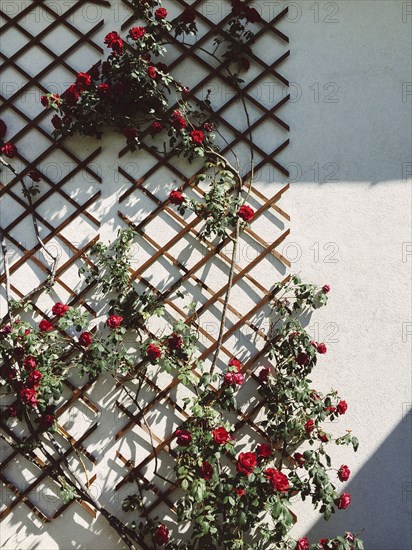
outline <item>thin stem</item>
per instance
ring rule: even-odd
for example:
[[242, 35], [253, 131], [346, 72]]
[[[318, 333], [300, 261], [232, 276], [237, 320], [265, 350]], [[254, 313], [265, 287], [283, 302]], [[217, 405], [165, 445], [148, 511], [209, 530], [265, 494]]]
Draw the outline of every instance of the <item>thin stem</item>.
[[5, 275], [5, 283], [7, 310], [7, 312], [2, 321], [3, 323], [10, 320], [11, 307], [10, 306], [11, 301], [10, 280], [10, 276], [9, 267], [7, 259], [7, 247], [6, 242], [5, 235], [1, 227], [0, 229], [1, 241], [1, 246], [3, 257], [3, 263]]

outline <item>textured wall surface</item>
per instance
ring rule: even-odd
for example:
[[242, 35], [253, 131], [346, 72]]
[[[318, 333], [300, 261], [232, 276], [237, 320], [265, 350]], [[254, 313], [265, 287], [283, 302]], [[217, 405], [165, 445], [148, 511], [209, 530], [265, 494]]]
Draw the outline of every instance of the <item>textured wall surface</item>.
[[[337, 387], [350, 406], [341, 422], [359, 436], [361, 444], [357, 455], [343, 449], [335, 450], [336, 462], [350, 465], [353, 475], [346, 488], [352, 495], [352, 507], [326, 523], [307, 507], [298, 508], [299, 532], [312, 540], [346, 530], [365, 531], [363, 535], [368, 550], [406, 550], [411, 547], [411, 414], [411, 378], [410, 355], [412, 339], [411, 287], [412, 244], [411, 231], [411, 133], [411, 38], [412, 6], [410, 2], [384, 1], [289, 2], [260, 0], [259, 5], [267, 18], [288, 3], [289, 15], [280, 27], [290, 38], [292, 55], [281, 68], [291, 83], [291, 101], [281, 113], [291, 128], [291, 145], [281, 155], [281, 162], [289, 168], [291, 187], [280, 204], [291, 216], [291, 235], [278, 249], [305, 279], [331, 286], [329, 307], [319, 312], [310, 325], [315, 338], [328, 344], [328, 355], [320, 363], [314, 382], [321, 391]], [[33, 516], [24, 504], [17, 505], [0, 526], [2, 548], [13, 549], [123, 548], [101, 519], [93, 519], [81, 506], [72, 505], [48, 525]], [[100, 189], [100, 199], [87, 210], [101, 222], [99, 234], [109, 241], [120, 224], [117, 214], [119, 196], [131, 186], [117, 171], [117, 152], [111, 159], [107, 150], [120, 151], [123, 141], [115, 135], [99, 144], [92, 140], [70, 141], [68, 148], [84, 158], [101, 145], [106, 158], [97, 157], [91, 169], [103, 178], [100, 186], [93, 174], [81, 172], [72, 183], [78, 202], [84, 204]], [[111, 494], [111, 488], [124, 473], [122, 464], [114, 459], [114, 451], [139, 454], [132, 440], [125, 437], [117, 447], [112, 442], [123, 420], [109, 412], [117, 395], [108, 391], [104, 378], [88, 395], [99, 406], [99, 429], [88, 441], [87, 448], [98, 456], [96, 493], [115, 510], [119, 509], [123, 493]], [[105, 27], [98, 29], [93, 39], [99, 43], [107, 31], [119, 28], [126, 15], [115, 1], [111, 9], [91, 9], [76, 18], [75, 25], [87, 32], [104, 17]], [[279, 81], [263, 79], [253, 92], [256, 99], [269, 107], [289, 92]], [[87, 215], [80, 225], [66, 228], [65, 237], [77, 246], [82, 246], [98, 232]], [[287, 181], [279, 172], [263, 174], [257, 188], [270, 197]], [[50, 177], [58, 181], [72, 169], [68, 158], [56, 157], [48, 166]], [[120, 162], [134, 178], [145, 172], [145, 163], [135, 155], [128, 154]], [[101, 55], [89, 48], [73, 57], [73, 66], [82, 71]], [[50, 487], [31, 496], [45, 508], [55, 509], [55, 498]], [[138, 203], [132, 197], [123, 205], [126, 215], [144, 215], [145, 202]], [[280, 279], [279, 266], [269, 262], [262, 269], [262, 280]], [[283, 228], [269, 223], [259, 232], [270, 244]], [[217, 82], [211, 99], [218, 105], [224, 102], [230, 91]], [[29, 94], [19, 105], [33, 117], [42, 111], [37, 99], [33, 108]], [[49, 88], [52, 81], [71, 83], [71, 77], [60, 68], [44, 82]], [[16, 46], [23, 37], [18, 32], [1, 41], [2, 51]], [[94, 418], [81, 409], [79, 434], [93, 424]], [[2, 202], [2, 226], [13, 221], [16, 213]], [[17, 464], [12, 474], [17, 483], [24, 483], [24, 466]], [[208, 14], [221, 11], [221, 1], [204, 2]], [[5, 87], [22, 78], [13, 74], [2, 81], [2, 95], [8, 97]], [[19, 2], [2, 0], [0, 8], [9, 14]], [[16, 239], [31, 239], [28, 225], [16, 233]], [[43, 23], [33, 14], [25, 20], [30, 29]], [[153, 182], [153, 191], [165, 197], [170, 189], [161, 189], [162, 182]], [[28, 156], [43, 146], [33, 141], [24, 149]], [[45, 202], [42, 213], [46, 218], [57, 204]], [[191, 85], [189, 71], [181, 67], [181, 77]], [[241, 253], [247, 260], [251, 249], [244, 243]], [[26, 122], [16, 117], [14, 131]], [[241, 112], [232, 112], [233, 121], [241, 120]], [[67, 275], [67, 283], [75, 283], [75, 273]], [[215, 274], [216, 287], [220, 289], [219, 272]], [[268, 55], [262, 43], [258, 54]], [[26, 63], [42, 63], [32, 56]], [[156, 236], [160, 238], [164, 229], [161, 225]], [[30, 272], [31, 281], [35, 281], [36, 272]], [[3, 490], [4, 502], [11, 496]], [[101, 447], [102, 425], [105, 437]]]

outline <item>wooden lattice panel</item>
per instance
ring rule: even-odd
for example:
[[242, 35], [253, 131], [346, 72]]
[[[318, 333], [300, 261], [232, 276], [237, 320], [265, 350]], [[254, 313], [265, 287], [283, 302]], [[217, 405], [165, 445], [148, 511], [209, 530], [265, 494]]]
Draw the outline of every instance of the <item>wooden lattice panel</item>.
[[[218, 369], [224, 369], [233, 354], [244, 360], [244, 372], [250, 375], [239, 393], [240, 408], [232, 419], [240, 436], [263, 438], [255, 421], [261, 405], [249, 396], [256, 394], [255, 370], [265, 351], [265, 320], [275, 283], [285, 277], [289, 262], [279, 251], [288, 234], [288, 215], [279, 204], [289, 185], [283, 183], [289, 174], [282, 160], [282, 152], [287, 147], [289, 127], [281, 117], [281, 109], [290, 97], [273, 94], [266, 100], [262, 100], [262, 90], [289, 86], [280, 66], [289, 56], [288, 38], [280, 29], [288, 8], [264, 18], [256, 27], [256, 47], [250, 57], [252, 64], [239, 91], [225, 73], [225, 66], [206, 54], [217, 30], [223, 28], [229, 13], [229, 3], [223, 1], [221, 13], [209, 17], [204, 0], [189, 2], [177, 0], [170, 9], [175, 15], [189, 6], [196, 9], [200, 33], [196, 41], [184, 46], [175, 39], [168, 62], [171, 72], [190, 84], [190, 96], [193, 101], [202, 100], [208, 88], [217, 91], [210, 97], [222, 137], [222, 154], [230, 156], [234, 150], [240, 158], [254, 158], [254, 173], [259, 176], [251, 187], [248, 202], [256, 211], [254, 223], [241, 236], [239, 258], [236, 262], [234, 282]], [[51, 117], [41, 109], [33, 118], [22, 106], [22, 97], [33, 89], [38, 96], [49, 91], [44, 80], [57, 68], [67, 71], [69, 85], [77, 71], [88, 67], [71, 67], [72, 54], [84, 47], [92, 50], [94, 59], [102, 58], [103, 50], [94, 35], [102, 36], [103, 20], [78, 27], [80, 9], [87, 4], [100, 5], [108, 18], [113, 14], [108, 1], [80, 1], [70, 4], [64, 13], [58, 13], [45, 2], [37, 0], [16, 14], [2, 13], [2, 32], [22, 34], [22, 43], [16, 50], [2, 54], [2, 75], [16, 70], [23, 82], [19, 89], [2, 98], [1, 119], [11, 114], [19, 121], [15, 135], [7, 139], [17, 145], [23, 175], [35, 165], [43, 178], [42, 192], [35, 200], [44, 243], [53, 242], [67, 252], [56, 274], [56, 292], [65, 294], [67, 304], [85, 306], [93, 316], [96, 312], [87, 301], [91, 288], [78, 291], [66, 282], [65, 275], [77, 265], [79, 258], [97, 239], [101, 217], [97, 214], [101, 185], [109, 176], [95, 169], [96, 159], [109, 152], [90, 140], [86, 149], [74, 138], [56, 143], [51, 137], [47, 120]], [[201, 164], [188, 165], [172, 156], [163, 158], [145, 143], [141, 152], [131, 153], [119, 144], [115, 180], [123, 183], [118, 198], [116, 226], [132, 226], [137, 233], [137, 256], [132, 275], [138, 289], [148, 288], [166, 302], [168, 324], [181, 318], [199, 331], [201, 359], [210, 363], [217, 344], [217, 323], [223, 306], [230, 260], [230, 238], [219, 243], [201, 237], [202, 220], [193, 215], [181, 217], [167, 200], [169, 191], [176, 186], [182, 187], [188, 195], [201, 197], [205, 190], [197, 185], [195, 176]], [[174, 512], [175, 501], [180, 492], [170, 480], [174, 454], [173, 434], [177, 426], [189, 416], [180, 399], [189, 393], [178, 380], [166, 376], [155, 378], [148, 373], [138, 408], [126, 398], [122, 388], [137, 389], [133, 380], [125, 380], [116, 387], [116, 434], [112, 446], [105, 447], [118, 467], [119, 475], [114, 485], [122, 495], [133, 492], [128, 482], [137, 481], [145, 492], [146, 512], [163, 517]], [[29, 224], [30, 214], [16, 178], [10, 176], [3, 184], [0, 195], [9, 213], [19, 206], [18, 214], [0, 220], [8, 243], [15, 248], [10, 267], [12, 276], [29, 266], [47, 276], [50, 266], [38, 256], [39, 246], [22, 244], [20, 233], [24, 223]], [[99, 419], [99, 380], [68, 382], [66, 399], [57, 412], [61, 416], [79, 401], [96, 415], [81, 435], [75, 435], [74, 444], [93, 470], [89, 482], [99, 481], [99, 454], [87, 450], [88, 441], [105, 433], [105, 425]], [[22, 491], [7, 475], [7, 467], [16, 457], [10, 450], [0, 466], [0, 479], [14, 496], [0, 514], [2, 519], [22, 500], [45, 521], [58, 516], [67, 506], [60, 506], [47, 516], [27, 495], [50, 474], [50, 466], [33, 455], [37, 470], [34, 482]], [[80, 217], [92, 227], [93, 237], [78, 247], [65, 232], [65, 228], [75, 228]], [[21, 22], [34, 8], [47, 11], [47, 24], [36, 33]], [[37, 71], [27, 69], [20, 59], [34, 48], [49, 61]], [[63, 177], [53, 178], [40, 168], [46, 162], [60, 162], [63, 157], [71, 165]], [[56, 53], [48, 39], [56, 30], [71, 37], [71, 45]], [[53, 224], [47, 213], [47, 201], [57, 196], [62, 206], [62, 219]], [[88, 193], [73, 193], [68, 183], [86, 173], [89, 184]], [[175, 296], [178, 288], [194, 295], [198, 303], [195, 311], [188, 314], [184, 300]], [[15, 442], [22, 436], [2, 423], [1, 427]], [[124, 33], [135, 20], [131, 15], [123, 19], [121, 28]], [[13, 285], [12, 290], [18, 298], [27, 290]], [[242, 98], [250, 111], [250, 121], [243, 115]], [[251, 174], [250, 161], [242, 170], [246, 180]], [[139, 448], [138, 456], [130, 450], [132, 445]], [[130, 8], [130, 2], [123, 0], [124, 9]], [[121, 513], [118, 503], [112, 512]], [[170, 419], [166, 426], [159, 418]]]

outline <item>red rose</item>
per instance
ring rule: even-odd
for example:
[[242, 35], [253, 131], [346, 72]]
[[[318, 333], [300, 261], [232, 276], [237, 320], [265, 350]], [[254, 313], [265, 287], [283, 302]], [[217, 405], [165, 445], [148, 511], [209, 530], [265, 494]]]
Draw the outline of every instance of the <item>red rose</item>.
[[156, 19], [158, 20], [162, 20], [166, 18], [167, 14], [167, 10], [164, 8], [158, 8], [154, 13]]
[[83, 347], [88, 348], [91, 344], [93, 340], [92, 334], [89, 332], [83, 332], [79, 337], [79, 342]]
[[52, 313], [60, 317], [64, 316], [65, 313], [69, 310], [69, 306], [68, 305], [64, 305], [60, 302], [57, 302], [52, 308]]
[[157, 72], [155, 67], [151, 65], [147, 67], [147, 70], [148, 74], [151, 79], [156, 79], [157, 75]]
[[123, 320], [123, 317], [116, 315], [112, 315], [110, 316], [109, 316], [106, 322], [106, 324], [109, 328], [113, 329], [117, 329], [120, 325]]
[[339, 509], [347, 509], [349, 506], [351, 502], [351, 495], [348, 493], [343, 492], [339, 500], [338, 504], [337, 504]]
[[214, 129], [214, 124], [210, 122], [205, 122], [203, 125], [204, 130], [207, 132], [212, 132]]
[[193, 142], [197, 144], [202, 144], [204, 140], [205, 137], [203, 132], [200, 130], [194, 130], [190, 132], [191, 137]]
[[28, 175], [32, 180], [32, 181], [36, 182], [40, 182], [41, 181], [41, 177], [37, 171], [33, 170], [29, 172]]
[[307, 366], [309, 362], [309, 355], [305, 352], [299, 352], [296, 358], [298, 365], [303, 366]]
[[328, 539], [323, 538], [319, 540], [319, 544], [321, 545], [322, 549], [327, 550], [328, 550], [328, 547], [329, 539]]
[[17, 147], [13, 144], [9, 143], [10, 144], [5, 144], [1, 149], [2, 154], [8, 158], [12, 158], [16, 155], [17, 151]]
[[183, 338], [179, 335], [175, 333], [173, 333], [168, 339], [168, 346], [170, 350], [177, 350], [181, 348], [183, 344]]
[[248, 71], [250, 67], [250, 61], [246, 57], [242, 57], [241, 59], [240, 57], [239, 63], [240, 69], [244, 71]]
[[43, 95], [40, 97], [40, 101], [41, 103], [44, 107], [48, 107], [49, 105], [49, 98], [47, 96]]
[[298, 466], [303, 466], [305, 462], [305, 459], [302, 453], [296, 452], [293, 456], [294, 460], [297, 462]]
[[190, 432], [186, 430], [182, 429], [177, 429], [179, 430], [176, 430], [175, 434], [177, 438], [177, 444], [180, 446], [186, 446], [190, 445], [192, 440], [192, 436]]
[[6, 410], [9, 417], [16, 417], [17, 415], [17, 411], [13, 406], [9, 405]]
[[239, 209], [237, 215], [242, 219], [246, 222], [247, 222], [251, 221], [254, 217], [255, 213], [253, 209], [247, 205], [242, 205]]
[[222, 445], [226, 444], [229, 438], [229, 434], [225, 428], [223, 427], [219, 427], [219, 428], [212, 430], [211, 433], [215, 442], [221, 445]]
[[123, 128], [123, 133], [125, 137], [129, 140], [135, 139], [138, 135], [138, 131], [136, 128], [132, 127], [125, 127], [127, 128]]
[[97, 88], [99, 94], [102, 95], [107, 94], [110, 90], [110, 86], [106, 83], [101, 83], [103, 84], [99, 84]]
[[312, 400], [319, 400], [320, 398], [320, 397], [316, 390], [312, 389], [309, 395]]
[[261, 458], [269, 458], [272, 454], [272, 449], [270, 445], [266, 444], [258, 444], [256, 449], [257, 453], [257, 455]]
[[173, 123], [172, 123], [174, 128], [177, 129], [182, 129], [186, 128], [187, 124], [185, 120], [182, 116], [180, 111], [176, 110], [177, 111], [174, 111], [172, 115]]
[[309, 542], [306, 536], [298, 540], [296, 545], [295, 550], [309, 550]]
[[23, 403], [24, 403], [33, 407], [37, 405], [38, 403], [36, 391], [34, 388], [23, 387], [21, 391], [20, 392], [20, 397]]
[[182, 90], [183, 94], [187, 95], [188, 93], [189, 95], [190, 89], [188, 86], [184, 86]]
[[39, 423], [42, 427], [47, 428], [49, 428], [54, 425], [55, 419], [56, 418], [52, 415], [48, 414], [42, 414], [39, 418]]
[[289, 482], [287, 477], [281, 472], [274, 468], [267, 468], [264, 472], [264, 476], [270, 481], [274, 489], [279, 492], [286, 493], [289, 488]]
[[169, 540], [169, 532], [165, 525], [162, 524], [156, 529], [155, 534], [155, 540], [157, 545], [161, 546], [167, 544]]
[[229, 366], [231, 367], [235, 367], [239, 373], [241, 369], [241, 362], [236, 358], [232, 357], [229, 362]]
[[318, 352], [318, 353], [322, 354], [326, 354], [327, 352], [327, 348], [325, 344], [323, 343], [318, 343], [316, 344], [316, 348]]
[[92, 80], [91, 76], [87, 73], [86, 73], [81, 72], [77, 74], [76, 81], [77, 88], [82, 91], [85, 88], [89, 87], [91, 84]]
[[210, 480], [212, 478], [213, 472], [213, 467], [209, 462], [205, 461], [202, 465], [199, 470], [199, 473], [200, 477], [206, 480]]
[[150, 361], [155, 361], [161, 357], [161, 351], [155, 344], [151, 343], [152, 344], [149, 344], [147, 348], [146, 353]]
[[236, 495], [240, 497], [244, 495], [245, 493], [245, 489], [241, 488], [236, 488], [235, 491]]
[[224, 382], [228, 385], [242, 385], [244, 381], [244, 376], [242, 373], [228, 372], [224, 375]]
[[52, 117], [51, 122], [52, 124], [55, 129], [60, 129], [62, 126], [62, 119], [56, 114]]
[[261, 369], [258, 375], [260, 381], [262, 382], [266, 382], [269, 376], [270, 372], [270, 368], [269, 367], [265, 367]]
[[194, 22], [196, 18], [196, 12], [193, 8], [189, 7], [181, 14], [179, 18], [181, 22], [186, 23], [184, 24], [189, 24]]
[[338, 414], [344, 415], [347, 410], [348, 406], [346, 401], [342, 400], [338, 403], [336, 410], [337, 409]]
[[328, 435], [327, 434], [323, 432], [319, 432], [318, 435], [318, 439], [323, 442], [325, 443], [329, 441]]
[[7, 126], [4, 121], [0, 119], [0, 137], [2, 140], [5, 136], [7, 131]]
[[240, 453], [238, 457], [237, 462], [236, 468], [238, 472], [246, 474], [248, 476], [252, 474], [254, 470], [257, 465], [257, 457], [255, 453], [251, 452], [244, 453]]
[[29, 374], [28, 379], [28, 383], [30, 387], [35, 387], [39, 385], [41, 380], [43, 376], [40, 371], [36, 370], [32, 370]]
[[24, 368], [31, 370], [35, 369], [37, 365], [35, 358], [33, 356], [29, 355], [24, 360], [23, 364]]
[[350, 476], [350, 469], [345, 465], [341, 465], [341, 466], [338, 472], [338, 476], [339, 480], [343, 482], [348, 480]]
[[113, 31], [113, 32], [108, 33], [105, 38], [104, 43], [115, 52], [118, 53], [122, 53], [123, 51], [124, 46], [124, 42], [117, 32]]
[[47, 332], [53, 330], [54, 327], [53, 324], [46, 320], [42, 320], [39, 324], [39, 327], [40, 331], [45, 332]]
[[255, 8], [251, 8], [247, 7], [247, 11], [246, 9], [245, 14], [247, 20], [252, 23], [260, 22], [261, 21], [261, 17], [259, 13]]
[[329, 285], [325, 285], [322, 287], [322, 291], [326, 294], [330, 292], [330, 287]]
[[333, 413], [337, 410], [336, 409], [334, 406], [331, 406], [324, 408], [325, 413], [326, 412]]
[[305, 424], [304, 429], [305, 427], [306, 434], [309, 435], [312, 433], [315, 427], [314, 421], [313, 419], [309, 419]]
[[184, 196], [180, 191], [176, 190], [175, 190], [170, 193], [169, 197], [170, 203], [176, 205], [180, 205], [185, 201], [185, 197]]
[[75, 84], [72, 84], [62, 95], [62, 96], [66, 104], [70, 107], [74, 106], [76, 105], [79, 98], [79, 94], [77, 88]]
[[138, 40], [144, 36], [146, 32], [146, 28], [144, 27], [133, 27], [129, 32], [129, 36], [134, 40]]
[[163, 130], [163, 126], [161, 122], [157, 121], [156, 121], [152, 123], [150, 127], [153, 134], [157, 134], [161, 132]]

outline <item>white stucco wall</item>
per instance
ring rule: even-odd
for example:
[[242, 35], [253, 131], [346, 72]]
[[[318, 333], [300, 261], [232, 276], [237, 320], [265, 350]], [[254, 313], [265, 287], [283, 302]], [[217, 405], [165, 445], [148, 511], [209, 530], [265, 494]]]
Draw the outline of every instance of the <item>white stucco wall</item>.
[[[411, 416], [408, 412], [412, 401], [410, 356], [412, 337], [411, 288], [412, 243], [411, 228], [411, 181], [412, 167], [411, 118], [412, 84], [410, 52], [411, 42], [412, 3], [393, 0], [314, 2], [310, 0], [291, 2], [259, 0], [263, 13], [290, 4], [289, 18], [281, 26], [290, 37], [291, 55], [281, 69], [291, 82], [292, 101], [282, 109], [282, 116], [291, 126], [291, 145], [281, 154], [291, 173], [291, 189], [283, 199], [282, 206], [291, 216], [291, 236], [282, 251], [304, 278], [331, 285], [330, 305], [317, 313], [313, 326], [314, 337], [327, 343], [329, 351], [314, 381], [320, 389], [338, 388], [349, 404], [348, 412], [335, 427], [350, 427], [362, 442], [357, 454], [341, 449], [334, 453], [338, 463], [348, 464], [354, 474], [346, 486], [353, 499], [350, 509], [339, 514], [326, 524], [306, 506], [299, 509], [299, 534], [308, 534], [310, 541], [346, 530], [357, 532], [364, 528], [363, 536], [368, 550], [408, 550], [411, 545]], [[29, 516], [27, 507], [20, 505], [0, 526], [2, 548], [11, 549], [121, 548], [102, 519], [93, 521], [80, 507], [70, 506], [61, 518], [47, 525]], [[104, 223], [100, 233], [108, 239], [120, 222], [115, 217], [118, 193], [129, 185], [114, 180], [113, 160], [99, 161], [99, 169], [108, 176], [101, 187], [102, 196], [95, 213]], [[108, 468], [113, 469], [101, 490], [106, 492], [122, 471], [110, 454], [112, 434], [119, 428], [113, 415], [100, 417], [106, 431], [104, 449], [95, 448], [103, 454], [98, 469], [103, 477]], [[256, 92], [256, 97], [269, 104], [287, 90], [267, 79]], [[107, 10], [104, 14], [106, 25], [100, 36], [120, 26], [118, 12]], [[105, 395], [101, 387], [93, 390], [92, 397], [102, 406], [103, 414], [114, 397]], [[102, 145], [119, 151], [122, 140], [116, 136]], [[144, 171], [144, 162], [128, 155], [122, 162], [133, 162], [136, 170]], [[96, 191], [94, 184], [84, 178], [82, 193], [86, 195]], [[82, 147], [91, 152], [97, 145], [92, 140], [82, 140]], [[205, 10], [220, 9], [221, 2], [205, 2]], [[2, 207], [3, 221], [13, 214]], [[79, 70], [84, 69], [84, 58], [76, 61]], [[79, 242], [78, 234], [68, 235], [75, 242]], [[113, 496], [109, 493], [102, 498], [109, 501]], [[130, 202], [127, 206], [131, 211], [136, 205]], [[226, 90], [217, 90], [223, 99]]]

